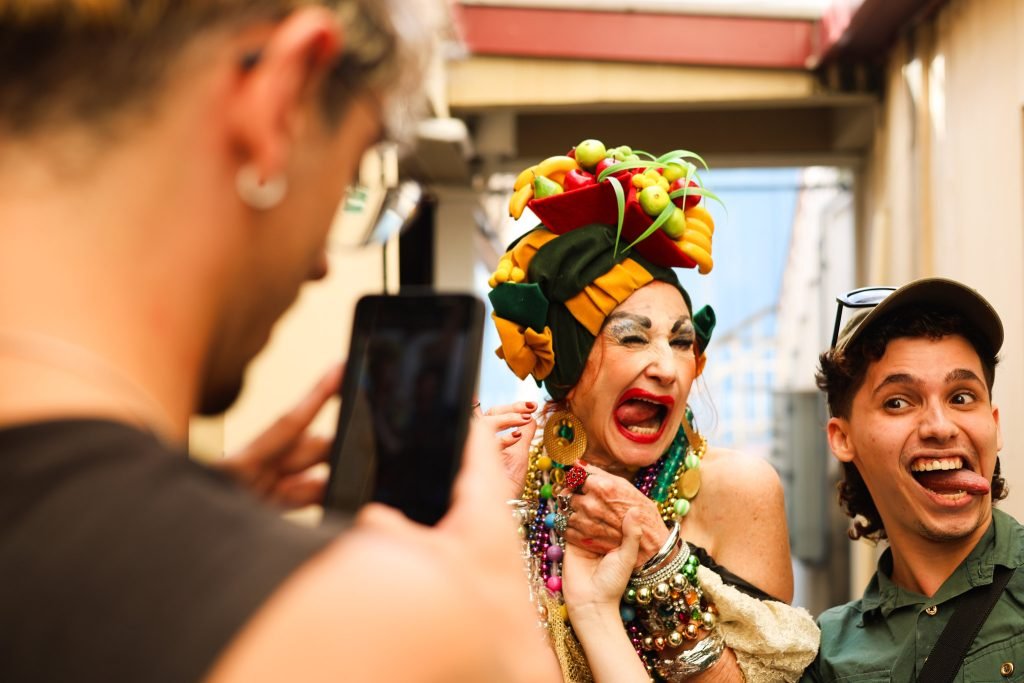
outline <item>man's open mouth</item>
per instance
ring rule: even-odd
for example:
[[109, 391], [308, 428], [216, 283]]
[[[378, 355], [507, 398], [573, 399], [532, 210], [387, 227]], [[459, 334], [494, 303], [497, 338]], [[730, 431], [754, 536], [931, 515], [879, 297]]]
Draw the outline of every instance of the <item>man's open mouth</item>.
[[667, 420], [675, 401], [672, 397], [656, 395], [639, 389], [631, 389], [624, 393], [614, 411], [615, 421], [620, 431], [626, 436], [634, 441], [649, 442], [656, 441], [663, 431]]
[[923, 487], [934, 493], [952, 500], [957, 500], [967, 495], [986, 495], [990, 489], [990, 483], [984, 477], [965, 466], [963, 458], [959, 456], [947, 457], [919, 457], [912, 462], [910, 468], [912, 476]]

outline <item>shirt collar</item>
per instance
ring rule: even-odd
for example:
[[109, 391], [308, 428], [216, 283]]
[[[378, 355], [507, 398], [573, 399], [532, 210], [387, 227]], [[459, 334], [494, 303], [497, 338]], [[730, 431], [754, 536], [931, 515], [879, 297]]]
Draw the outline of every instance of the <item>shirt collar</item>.
[[993, 509], [992, 522], [976, 546], [945, 582], [932, 598], [899, 587], [891, 580], [892, 568], [892, 553], [890, 548], [886, 549], [879, 559], [877, 569], [865, 591], [861, 603], [861, 623], [877, 614], [886, 619], [895, 609], [928, 603], [938, 604], [962, 594], [975, 587], [990, 584], [992, 580], [994, 566], [1018, 567], [1024, 564], [1024, 527], [1014, 523], [1008, 515], [997, 509]]

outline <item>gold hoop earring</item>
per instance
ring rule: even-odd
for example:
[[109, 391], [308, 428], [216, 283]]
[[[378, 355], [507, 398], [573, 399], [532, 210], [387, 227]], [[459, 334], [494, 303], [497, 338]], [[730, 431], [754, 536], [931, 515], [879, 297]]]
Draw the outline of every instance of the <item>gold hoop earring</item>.
[[253, 209], [263, 211], [273, 208], [281, 202], [287, 193], [287, 180], [284, 175], [280, 174], [268, 179], [263, 179], [255, 165], [247, 164], [239, 168], [236, 177], [236, 191], [242, 202]]
[[570, 466], [574, 464], [584, 455], [587, 445], [587, 438], [582, 421], [572, 413], [566, 410], [553, 412], [549, 417], [544, 429], [543, 443], [547, 455], [553, 460], [564, 466]]

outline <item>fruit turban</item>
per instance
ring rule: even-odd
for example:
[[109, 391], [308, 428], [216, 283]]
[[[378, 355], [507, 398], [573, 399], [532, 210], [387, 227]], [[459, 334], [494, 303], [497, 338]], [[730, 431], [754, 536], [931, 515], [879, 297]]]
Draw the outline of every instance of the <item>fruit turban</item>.
[[[597, 335], [608, 315], [634, 292], [655, 279], [676, 287], [692, 312], [691, 300], [672, 268], [656, 265], [635, 252], [615, 251], [615, 226], [591, 224], [558, 235], [541, 226], [527, 233], [511, 244], [491, 280], [490, 298], [501, 343], [497, 353], [521, 380], [531, 374], [539, 385], [542, 381], [552, 398], [560, 401], [578, 381]], [[715, 315], [711, 307], [706, 306], [693, 314], [699, 370], [703, 367], [704, 353], [715, 325]]]

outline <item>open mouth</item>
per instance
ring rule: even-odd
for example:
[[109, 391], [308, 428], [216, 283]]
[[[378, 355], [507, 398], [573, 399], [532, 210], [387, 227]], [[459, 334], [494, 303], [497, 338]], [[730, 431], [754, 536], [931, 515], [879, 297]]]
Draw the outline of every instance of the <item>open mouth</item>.
[[660, 396], [638, 389], [632, 389], [624, 393], [614, 411], [615, 420], [619, 431], [631, 440], [643, 443], [649, 443], [657, 440], [664, 430], [669, 415], [674, 404], [674, 399], [669, 396]]
[[968, 495], [984, 495], [990, 492], [990, 483], [984, 477], [965, 466], [963, 458], [959, 456], [949, 457], [918, 457], [910, 465], [911, 474], [918, 484], [935, 494], [952, 501], [959, 500]]

